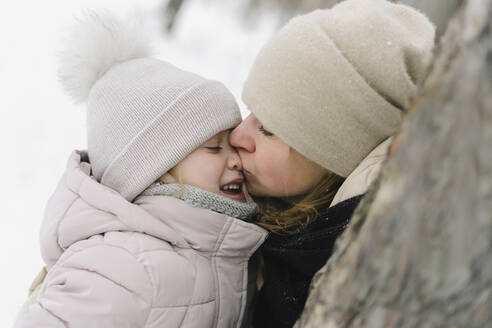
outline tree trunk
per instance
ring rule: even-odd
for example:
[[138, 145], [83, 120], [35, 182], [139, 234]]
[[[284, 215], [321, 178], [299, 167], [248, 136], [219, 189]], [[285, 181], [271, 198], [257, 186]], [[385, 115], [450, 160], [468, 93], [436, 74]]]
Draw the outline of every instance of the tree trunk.
[[435, 63], [418, 99], [406, 115], [402, 129], [391, 147], [389, 157], [381, 175], [361, 203], [329, 262], [313, 279], [312, 290], [305, 309], [295, 327], [491, 327], [492, 323], [492, 0], [466, 0], [450, 23], [442, 41]]

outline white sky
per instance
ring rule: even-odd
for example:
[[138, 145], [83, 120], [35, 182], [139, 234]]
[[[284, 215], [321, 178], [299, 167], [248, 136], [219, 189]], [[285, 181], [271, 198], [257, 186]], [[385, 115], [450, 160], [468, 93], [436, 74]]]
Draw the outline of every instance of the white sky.
[[[77, 107], [63, 94], [56, 81], [56, 55], [57, 45], [65, 29], [84, 8], [96, 9], [101, 8], [121, 15], [134, 10], [154, 23], [164, 1], [158, 0], [50, 0], [46, 1], [26, 0], [0, 1], [0, 138], [2, 185], [0, 192], [2, 210], [0, 248], [1, 273], [0, 327], [10, 327], [19, 308], [26, 298], [29, 285], [43, 265], [39, 250], [38, 233], [45, 204], [63, 172], [68, 156], [72, 149], [85, 149], [85, 114], [83, 105]], [[158, 49], [159, 57], [187, 70], [224, 82], [239, 99], [242, 83], [255, 56], [277, 26], [275, 16], [255, 16], [256, 22], [246, 22], [238, 12], [243, 1], [189, 0], [189, 4], [182, 9], [180, 20], [172, 37], [163, 40]]]

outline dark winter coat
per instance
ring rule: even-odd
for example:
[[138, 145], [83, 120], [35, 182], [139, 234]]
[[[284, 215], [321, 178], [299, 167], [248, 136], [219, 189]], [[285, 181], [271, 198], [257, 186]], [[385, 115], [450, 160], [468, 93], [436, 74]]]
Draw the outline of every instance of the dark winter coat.
[[263, 245], [262, 250], [264, 261], [264, 283], [256, 301], [254, 312], [253, 325], [256, 328], [292, 327], [295, 323], [303, 310], [308, 294], [310, 283], [314, 275], [327, 261], [332, 253], [335, 241], [345, 229], [356, 207], [363, 196], [355, 196], [325, 210], [302, 232], [292, 235], [285, 235], [271, 234]]
[[323, 211], [303, 232], [292, 235], [279, 235], [271, 234], [263, 245], [261, 250], [264, 258], [264, 284], [260, 292], [254, 308], [253, 324], [255, 328], [261, 328], [292, 327], [295, 323], [303, 310], [308, 294], [311, 281], [315, 273], [325, 264], [332, 254], [336, 239], [342, 234], [359, 202], [379, 173], [387, 155], [393, 138], [388, 138], [369, 153], [346, 179], [335, 195], [330, 207]]

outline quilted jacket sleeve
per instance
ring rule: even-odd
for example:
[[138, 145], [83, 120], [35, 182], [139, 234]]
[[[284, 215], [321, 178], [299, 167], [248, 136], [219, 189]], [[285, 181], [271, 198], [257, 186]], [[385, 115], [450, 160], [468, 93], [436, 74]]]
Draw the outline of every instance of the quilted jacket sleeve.
[[87, 240], [75, 244], [68, 249], [48, 273], [35, 302], [30, 306], [28, 310], [17, 323], [15, 327], [103, 327], [107, 328], [144, 327], [152, 307], [153, 290], [148, 274], [144, 266], [131, 254], [125, 249], [112, 245], [92, 243]]

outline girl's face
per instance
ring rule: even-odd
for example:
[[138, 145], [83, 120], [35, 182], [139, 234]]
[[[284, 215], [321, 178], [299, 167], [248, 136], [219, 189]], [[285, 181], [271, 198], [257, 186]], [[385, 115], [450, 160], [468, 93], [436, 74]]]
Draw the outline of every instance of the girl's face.
[[244, 178], [242, 172], [242, 164], [237, 152], [229, 143], [229, 139], [230, 129], [219, 133], [207, 141], [189, 155], [172, 169], [168, 172], [175, 180], [170, 182], [178, 182], [200, 188], [207, 191], [222, 195], [237, 201], [245, 202], [245, 196], [241, 189]]
[[237, 148], [242, 162], [248, 190], [252, 195], [272, 197], [289, 197], [302, 195], [307, 193], [325, 176], [328, 171], [297, 152], [277, 137], [268, 131], [254, 115], [250, 114], [243, 122], [234, 129], [230, 135], [230, 143]]

